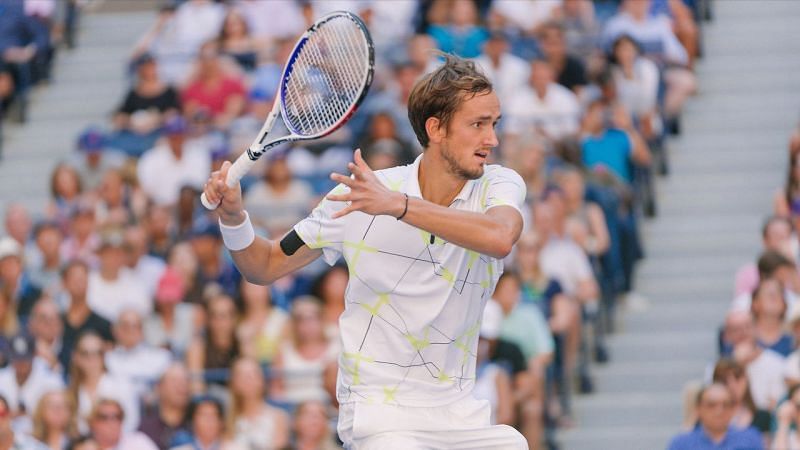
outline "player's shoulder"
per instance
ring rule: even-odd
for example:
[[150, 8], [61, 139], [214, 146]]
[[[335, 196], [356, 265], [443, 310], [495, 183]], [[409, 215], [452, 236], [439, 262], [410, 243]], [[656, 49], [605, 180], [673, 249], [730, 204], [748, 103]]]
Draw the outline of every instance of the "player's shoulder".
[[386, 186], [393, 190], [398, 190], [410, 177], [415, 166], [413, 163], [411, 164], [395, 166], [388, 168], [377, 170], [374, 172], [377, 178]]
[[513, 182], [522, 186], [524, 186], [524, 182], [522, 178], [515, 170], [498, 164], [487, 164], [484, 169], [484, 173], [481, 179], [491, 182], [499, 180], [504, 180]]

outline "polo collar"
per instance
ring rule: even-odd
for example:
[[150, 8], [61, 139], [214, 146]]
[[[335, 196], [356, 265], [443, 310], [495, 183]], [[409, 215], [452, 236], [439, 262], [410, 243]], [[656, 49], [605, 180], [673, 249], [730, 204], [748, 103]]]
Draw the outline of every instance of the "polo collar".
[[[406, 193], [410, 197], [423, 198], [419, 182], [419, 171], [421, 162], [425, 153], [421, 153], [410, 166], [410, 172], [402, 192]], [[457, 200], [466, 201], [472, 193], [474, 186], [480, 181], [478, 180], [467, 180], [458, 195], [454, 198], [453, 203]], [[484, 164], [484, 171], [488, 167]]]

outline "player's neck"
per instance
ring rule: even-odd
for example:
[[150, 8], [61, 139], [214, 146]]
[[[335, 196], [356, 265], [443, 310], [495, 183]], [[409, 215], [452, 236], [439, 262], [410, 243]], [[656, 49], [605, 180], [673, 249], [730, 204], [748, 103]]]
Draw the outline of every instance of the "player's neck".
[[418, 177], [420, 189], [423, 199], [442, 206], [449, 206], [466, 184], [467, 180], [452, 174], [443, 158], [438, 153], [427, 149], [419, 164]]

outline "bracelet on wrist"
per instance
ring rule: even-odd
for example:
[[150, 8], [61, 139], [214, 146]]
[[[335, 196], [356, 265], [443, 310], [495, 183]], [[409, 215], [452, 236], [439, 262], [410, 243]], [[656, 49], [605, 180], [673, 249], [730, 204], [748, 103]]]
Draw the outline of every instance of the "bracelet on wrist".
[[398, 221], [400, 220], [407, 214], [408, 210], [408, 206], [409, 198], [408, 194], [405, 194], [404, 192], [405, 200], [405, 204], [404, 209], [401, 215], [396, 218]]

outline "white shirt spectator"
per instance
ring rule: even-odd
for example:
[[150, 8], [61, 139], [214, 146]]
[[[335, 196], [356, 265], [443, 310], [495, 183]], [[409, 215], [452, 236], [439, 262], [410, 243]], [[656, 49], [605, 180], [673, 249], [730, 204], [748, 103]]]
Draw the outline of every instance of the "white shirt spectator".
[[99, 315], [113, 323], [116, 322], [117, 317], [124, 309], [131, 309], [136, 311], [143, 317], [148, 316], [152, 310], [153, 306], [152, 298], [148, 296], [146, 289], [130, 269], [122, 268], [116, 280], [110, 281], [103, 278], [97, 270], [90, 273], [88, 282], [87, 301], [91, 309]]
[[165, 328], [162, 316], [158, 314], [153, 314], [143, 320], [143, 329], [146, 342], [150, 345], [156, 347], [169, 347], [170, 351], [178, 358], [182, 358], [187, 350], [194, 336], [194, 331], [195, 309], [194, 305], [187, 303], [180, 303], [175, 306], [175, 315], [172, 330], [168, 332]]
[[109, 373], [118, 377], [127, 379], [133, 386], [138, 396], [141, 397], [147, 393], [163, 374], [172, 360], [170, 352], [161, 348], [156, 348], [145, 344], [141, 344], [131, 349], [127, 349], [119, 345], [105, 355], [105, 362]]
[[768, 349], [763, 349], [760, 355], [754, 360], [747, 365], [746, 370], [754, 403], [758, 409], [771, 411], [779, 401], [783, 398], [786, 393], [786, 386], [784, 381], [785, 359], [778, 353]]
[[686, 50], [677, 38], [672, 29], [671, 21], [667, 16], [661, 15], [654, 17], [648, 16], [646, 20], [640, 22], [626, 12], [621, 12], [610, 19], [604, 28], [602, 40], [606, 47], [610, 46], [616, 38], [622, 35], [629, 35], [644, 47], [645, 54], [662, 54], [665, 61], [684, 65], [688, 63], [688, 56]]
[[501, 107], [510, 104], [513, 98], [520, 90], [525, 88], [530, 75], [530, 64], [524, 60], [510, 53], [505, 53], [500, 56], [499, 66], [495, 68], [488, 56], [482, 55], [474, 59], [482, 71], [491, 81], [500, 101]]
[[142, 255], [137, 262], [136, 266], [131, 269], [133, 274], [143, 285], [149, 298], [153, 298], [155, 294], [159, 281], [166, 267], [166, 263], [160, 258], [149, 255]]
[[282, 232], [288, 230], [296, 223], [307, 215], [311, 208], [311, 204], [314, 197], [313, 191], [305, 181], [295, 179], [291, 181], [286, 191], [278, 194], [268, 183], [262, 181], [249, 188], [244, 200], [245, 207], [252, 218], [253, 222], [269, 230], [271, 235], [275, 232]]
[[277, 39], [295, 38], [304, 32], [306, 28], [306, 22], [298, 0], [272, 0], [268, 1], [258, 0], [239, 0], [234, 7], [241, 12], [247, 23], [252, 35], [258, 38]]
[[119, 377], [106, 373], [101, 377], [96, 389], [95, 395], [93, 398], [84, 388], [80, 388], [78, 394], [78, 428], [81, 433], [85, 433], [89, 430], [87, 420], [90, 415], [93, 407], [93, 400], [105, 398], [116, 400], [122, 407], [124, 412], [123, 431], [133, 432], [138, 428], [140, 420], [140, 411], [139, 400], [133, 387], [127, 379]]
[[622, 71], [619, 67], [614, 67], [613, 73], [618, 99], [625, 109], [631, 113], [637, 115], [651, 112], [657, 108], [657, 100], [659, 85], [659, 72], [657, 66], [651, 61], [645, 58], [640, 57], [635, 61], [633, 69], [633, 77], [629, 79], [625, 77]]
[[542, 249], [540, 255], [541, 266], [544, 273], [558, 281], [566, 294], [570, 296], [574, 296], [580, 282], [594, 276], [589, 259], [581, 247], [569, 239], [552, 237]]
[[23, 385], [18, 384], [14, 369], [11, 365], [0, 370], [0, 394], [6, 399], [12, 410], [21, 412], [20, 405], [27, 414], [33, 414], [41, 396], [50, 391], [59, 390], [65, 387], [62, 379], [58, 374], [50, 370], [47, 363], [43, 360], [37, 357], [32, 360], [32, 369], [30, 375]]
[[194, 187], [201, 190], [210, 173], [211, 165], [210, 155], [206, 147], [196, 140], [187, 140], [184, 144], [182, 157], [178, 160], [166, 143], [162, 141], [155, 147], [144, 154], [139, 161], [137, 169], [139, 181], [146, 194], [158, 205], [173, 205], [177, 202], [181, 188], [186, 185]]
[[148, 436], [143, 433], [138, 431], [128, 433], [124, 433], [114, 450], [158, 450], [158, 448]]
[[562, 0], [494, 0], [491, 5], [492, 11], [500, 15], [512, 25], [526, 31], [532, 31], [545, 22], [554, 18], [555, 10], [561, 6]]
[[579, 125], [580, 106], [577, 98], [572, 91], [556, 83], [551, 83], [548, 87], [544, 98], [540, 98], [529, 85], [522, 86], [509, 100], [506, 110], [508, 117], [506, 131], [513, 134], [520, 134], [530, 127], [541, 127], [549, 138], [558, 140], [577, 133]]

